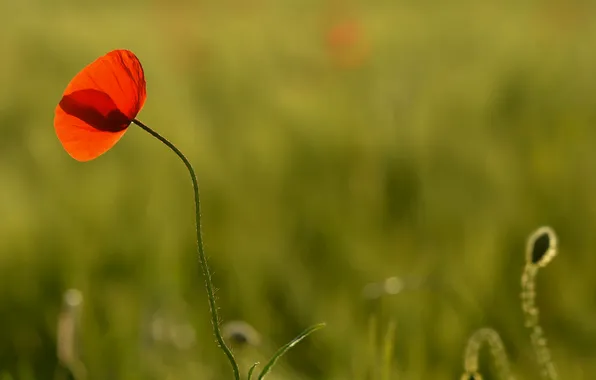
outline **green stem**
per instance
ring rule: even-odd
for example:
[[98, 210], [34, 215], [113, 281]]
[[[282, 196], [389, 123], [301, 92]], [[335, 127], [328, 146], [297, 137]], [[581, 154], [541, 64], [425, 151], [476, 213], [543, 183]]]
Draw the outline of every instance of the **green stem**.
[[228, 359], [232, 367], [234, 374], [236, 380], [240, 380], [239, 368], [232, 352], [223, 339], [219, 323], [218, 309], [216, 303], [213, 284], [210, 271], [204, 251], [201, 226], [200, 201], [198, 183], [194, 169], [186, 157], [173, 144], [156, 132], [141, 122], [134, 118], [132, 122], [151, 135], [160, 141], [175, 153], [183, 162], [188, 170], [192, 180], [194, 190], [194, 194], [196, 215], [196, 232], [199, 260], [202, 272], [205, 278], [205, 284], [209, 302], [213, 331], [219, 346], [224, 352]]

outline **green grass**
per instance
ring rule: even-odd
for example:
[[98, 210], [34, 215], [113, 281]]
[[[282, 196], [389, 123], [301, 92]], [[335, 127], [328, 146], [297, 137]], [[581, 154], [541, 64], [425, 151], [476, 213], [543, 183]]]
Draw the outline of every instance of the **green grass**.
[[[244, 375], [256, 360], [264, 364], [275, 351], [311, 325], [325, 320], [327, 327], [303, 341], [282, 358], [267, 379], [367, 379], [372, 358], [382, 365], [388, 325], [394, 323], [394, 343], [391, 352], [392, 379], [452, 379], [460, 377], [466, 339], [480, 327], [490, 326], [500, 333], [517, 378], [531, 379], [539, 376], [519, 300], [526, 236], [541, 225], [552, 225], [559, 237], [560, 256], [538, 275], [538, 300], [542, 322], [560, 378], [589, 379], [596, 371], [594, 287], [596, 202], [596, 52], [595, 7], [583, 2], [355, 1], [343, 6], [360, 22], [368, 55], [355, 67], [338, 67], [324, 37], [341, 13], [322, 1], [105, 1], [88, 5], [80, 1], [0, 2], [0, 367], [16, 379], [57, 379], [56, 326], [63, 292], [72, 287], [81, 290], [85, 298], [82, 319], [81, 355], [91, 379], [232, 379], [226, 359], [216, 346], [210, 330], [208, 306], [196, 258], [192, 190], [188, 175], [174, 155], [140, 130], [132, 127], [114, 149], [92, 163], [76, 163], [62, 150], [52, 130], [53, 111], [69, 79], [86, 64], [111, 49], [126, 48], [135, 52], [144, 64], [149, 98], [138, 118], [175, 143], [195, 165], [201, 186], [204, 236], [223, 320], [245, 320], [264, 337], [260, 347], [237, 351]], [[149, 319], [158, 310], [173, 324], [190, 323], [195, 330], [195, 343], [189, 350], [149, 339]], [[407, 280], [404, 291], [374, 302], [362, 299], [363, 286], [393, 276]], [[371, 312], [376, 316], [377, 346], [373, 356], [369, 334]], [[486, 379], [492, 379], [488, 356], [481, 353], [481, 371]]]

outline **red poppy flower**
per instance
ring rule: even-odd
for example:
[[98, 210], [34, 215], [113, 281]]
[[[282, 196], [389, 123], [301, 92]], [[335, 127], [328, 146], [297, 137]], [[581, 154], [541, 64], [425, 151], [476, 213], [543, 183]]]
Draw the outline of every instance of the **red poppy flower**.
[[108, 150], [121, 138], [132, 121], [141, 109], [146, 99], [146, 84], [141, 63], [133, 53], [127, 50], [114, 50], [99, 58], [90, 64], [77, 74], [68, 85], [58, 106], [55, 111], [54, 125], [57, 136], [68, 154], [78, 161], [89, 161], [99, 156]]
[[335, 23], [328, 29], [326, 37], [328, 49], [335, 64], [341, 67], [348, 68], [358, 67], [365, 61], [368, 55], [368, 44], [364, 37], [363, 27], [359, 21], [355, 19], [346, 19]]

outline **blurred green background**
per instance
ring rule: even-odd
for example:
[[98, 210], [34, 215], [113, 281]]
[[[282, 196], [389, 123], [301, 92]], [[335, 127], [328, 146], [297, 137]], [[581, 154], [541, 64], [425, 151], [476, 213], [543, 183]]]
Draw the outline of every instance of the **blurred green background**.
[[[159, 0], [147, 1], [0, 0], [0, 370], [16, 379], [66, 379], [56, 357], [57, 325], [64, 292], [73, 287], [83, 292], [80, 354], [91, 379], [231, 379], [228, 365], [212, 338], [206, 299], [196, 257], [191, 184], [184, 167], [172, 153], [138, 128], [132, 126], [120, 143], [104, 156], [85, 164], [74, 161], [64, 151], [53, 133], [53, 112], [69, 80], [89, 62], [115, 48], [132, 49], [144, 64], [149, 97], [138, 118], [173, 141], [195, 164], [202, 192], [204, 236], [224, 321], [244, 320], [261, 334], [261, 345], [237, 350], [243, 369], [255, 360], [262, 361], [307, 326], [324, 320], [328, 327], [305, 340], [281, 360], [270, 379], [379, 379], [370, 318], [375, 316], [379, 341], [391, 320], [395, 325], [392, 379], [458, 379], [462, 372], [462, 353], [468, 337], [479, 327], [490, 326], [500, 331], [518, 379], [539, 377], [518, 298], [527, 236], [540, 225], [551, 225], [559, 234], [560, 254], [538, 277], [540, 316], [561, 378], [591, 379], [596, 370], [596, 275], [596, 201], [596, 5], [584, 0], [486, 1]], [[363, 299], [363, 288], [394, 275], [404, 286], [401, 292], [373, 301]], [[481, 355], [484, 379], [495, 379], [485, 353]]]

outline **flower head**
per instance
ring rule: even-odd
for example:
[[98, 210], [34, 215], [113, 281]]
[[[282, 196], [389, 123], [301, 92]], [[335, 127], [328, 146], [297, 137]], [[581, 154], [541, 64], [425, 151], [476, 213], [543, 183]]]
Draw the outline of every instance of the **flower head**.
[[133, 53], [127, 50], [114, 50], [99, 58], [87, 66], [74, 77], [65, 89], [61, 100], [55, 111], [54, 126], [58, 138], [69, 155], [79, 161], [89, 161], [104, 153], [117, 143], [143, 106], [146, 98], [146, 84], [141, 63]]
[[345, 19], [334, 22], [327, 31], [326, 38], [327, 47], [334, 64], [343, 68], [355, 68], [360, 66], [367, 60], [369, 53], [368, 41], [365, 39], [363, 27], [358, 19]]

